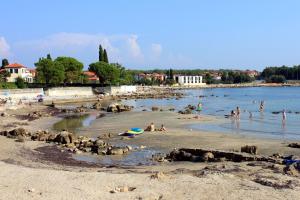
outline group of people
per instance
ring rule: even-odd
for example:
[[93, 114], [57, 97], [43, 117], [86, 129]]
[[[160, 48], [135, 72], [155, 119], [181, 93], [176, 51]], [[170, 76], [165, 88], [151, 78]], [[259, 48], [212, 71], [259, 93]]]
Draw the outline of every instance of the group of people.
[[155, 126], [153, 122], [151, 124], [146, 127], [145, 131], [153, 132], [156, 131], [167, 131], [167, 130], [164, 125], [163, 123], [159, 129], [155, 129]]
[[[241, 119], [240, 118], [241, 111], [238, 105], [236, 108], [236, 110], [231, 110], [230, 116], [233, 118], [237, 119]], [[262, 101], [261, 100], [259, 108], [259, 112], [263, 112], [264, 111], [265, 103], [266, 102]], [[286, 119], [286, 112], [285, 108], [282, 112], [282, 120], [285, 121]], [[249, 119], [252, 119], [253, 117], [253, 115], [251, 111], [249, 111]], [[254, 100], [253, 102], [255, 102]]]

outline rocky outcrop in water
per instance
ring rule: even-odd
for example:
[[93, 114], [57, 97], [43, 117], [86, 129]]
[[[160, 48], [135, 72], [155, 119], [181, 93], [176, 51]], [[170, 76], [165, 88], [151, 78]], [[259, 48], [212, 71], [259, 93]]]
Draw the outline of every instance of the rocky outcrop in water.
[[110, 104], [107, 108], [107, 112], [118, 112], [131, 111], [133, 107], [131, 106], [125, 105], [118, 103], [114, 103]]

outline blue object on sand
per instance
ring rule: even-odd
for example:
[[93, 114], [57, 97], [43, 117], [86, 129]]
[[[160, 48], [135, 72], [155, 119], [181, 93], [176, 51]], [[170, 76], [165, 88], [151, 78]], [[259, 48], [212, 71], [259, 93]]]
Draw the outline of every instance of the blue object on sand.
[[290, 165], [294, 163], [300, 163], [300, 160], [286, 159], [285, 158], [284, 162], [286, 165]]
[[141, 132], [143, 130], [140, 128], [138, 128], [134, 127], [136, 128], [131, 128], [131, 131], [137, 132]]

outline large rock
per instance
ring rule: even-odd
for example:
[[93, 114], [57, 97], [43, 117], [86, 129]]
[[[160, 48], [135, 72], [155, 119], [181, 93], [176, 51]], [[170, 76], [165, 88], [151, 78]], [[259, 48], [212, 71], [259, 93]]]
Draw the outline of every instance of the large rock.
[[97, 103], [93, 104], [92, 108], [98, 110], [99, 110], [103, 107], [102, 106], [100, 102], [95, 102]]
[[117, 103], [114, 103], [110, 104], [107, 108], [107, 112], [120, 112], [129, 111], [134, 107], [130, 106], [129, 106]]
[[295, 148], [300, 148], [300, 143], [290, 143], [288, 146], [288, 147]]
[[246, 146], [241, 147], [241, 152], [243, 152], [255, 155], [257, 154], [257, 146], [250, 146], [246, 145]]
[[59, 133], [56, 137], [54, 141], [62, 144], [66, 144], [73, 143], [75, 141], [75, 137], [72, 133], [65, 131], [63, 131]]
[[296, 163], [293, 163], [289, 165], [288, 165], [283, 169], [286, 174], [293, 176], [298, 176], [300, 171], [300, 163], [298, 162], [294, 162]]

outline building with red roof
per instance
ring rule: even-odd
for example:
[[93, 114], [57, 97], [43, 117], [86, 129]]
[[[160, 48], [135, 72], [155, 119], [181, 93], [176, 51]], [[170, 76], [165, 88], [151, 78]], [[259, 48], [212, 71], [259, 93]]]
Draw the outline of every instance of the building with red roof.
[[10, 76], [7, 78], [7, 82], [16, 82], [16, 79], [19, 77], [23, 78], [25, 82], [32, 83], [33, 81], [34, 76], [30, 71], [28, 68], [21, 64], [17, 63], [14, 63], [4, 66], [4, 70], [10, 72]]

